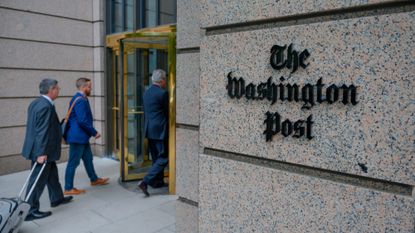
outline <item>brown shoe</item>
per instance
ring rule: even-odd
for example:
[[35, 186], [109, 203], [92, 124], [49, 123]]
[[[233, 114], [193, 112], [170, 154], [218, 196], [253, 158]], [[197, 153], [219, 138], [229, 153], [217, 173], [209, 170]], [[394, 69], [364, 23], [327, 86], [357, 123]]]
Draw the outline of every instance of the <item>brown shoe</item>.
[[65, 190], [64, 193], [64, 195], [78, 195], [86, 193], [86, 191], [82, 189], [78, 189], [74, 188], [70, 190]]
[[107, 185], [108, 183], [109, 178], [99, 178], [95, 181], [91, 182], [91, 186], [103, 185]]

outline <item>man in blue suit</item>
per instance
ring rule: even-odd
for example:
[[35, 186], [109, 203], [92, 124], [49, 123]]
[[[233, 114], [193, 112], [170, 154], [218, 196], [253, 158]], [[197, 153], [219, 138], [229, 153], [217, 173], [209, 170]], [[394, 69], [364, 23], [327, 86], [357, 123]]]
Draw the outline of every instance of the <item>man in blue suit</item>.
[[56, 80], [50, 79], [43, 79], [39, 86], [41, 96], [34, 100], [29, 106], [28, 111], [26, 133], [23, 147], [22, 154], [26, 159], [31, 160], [32, 166], [36, 166], [30, 178], [27, 193], [33, 185], [41, 169], [40, 164], [46, 163], [45, 167], [28, 201], [31, 207], [25, 220], [29, 221], [46, 217], [51, 215], [51, 211], [43, 212], [39, 211], [39, 199], [46, 185], [48, 188], [51, 207], [53, 207], [70, 202], [73, 196], [64, 197], [61, 185], [59, 181], [58, 173], [58, 169], [55, 162], [60, 159], [61, 153], [61, 141], [62, 135], [58, 117], [54, 105], [54, 100], [58, 97], [60, 89]]
[[168, 156], [167, 152], [166, 141], [168, 134], [168, 109], [169, 111], [168, 92], [165, 90], [166, 86], [166, 72], [159, 69], [153, 70], [152, 79], [153, 85], [146, 91], [143, 98], [145, 119], [145, 135], [148, 140], [149, 148], [153, 164], [148, 173], [143, 180], [138, 186], [147, 197], [149, 194], [147, 188], [149, 184], [154, 187], [161, 187], [165, 185], [163, 181], [164, 169], [168, 164]]
[[76, 82], [76, 86], [78, 91], [73, 97], [69, 104], [69, 108], [74, 104], [68, 120], [68, 129], [64, 136], [69, 146], [69, 157], [65, 174], [65, 188], [64, 195], [77, 195], [85, 193], [87, 191], [80, 189], [76, 189], [73, 184], [74, 182], [75, 171], [82, 158], [83, 163], [91, 182], [91, 186], [108, 184], [109, 178], [99, 178], [94, 170], [93, 157], [89, 141], [90, 137], [100, 138], [100, 135], [93, 126], [93, 118], [91, 108], [87, 97], [90, 95], [92, 87], [91, 80], [83, 77], [78, 79]]

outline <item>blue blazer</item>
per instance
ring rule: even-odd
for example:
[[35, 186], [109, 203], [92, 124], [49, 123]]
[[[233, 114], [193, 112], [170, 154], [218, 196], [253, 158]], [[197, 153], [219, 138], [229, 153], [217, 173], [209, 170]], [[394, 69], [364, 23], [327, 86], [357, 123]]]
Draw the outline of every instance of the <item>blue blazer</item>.
[[88, 99], [79, 92], [77, 92], [70, 101], [68, 109], [69, 109], [73, 102], [77, 97], [81, 97], [76, 102], [68, 119], [68, 129], [65, 135], [65, 140], [66, 138], [67, 143], [71, 143], [88, 144], [91, 136], [96, 136], [97, 132], [93, 126], [93, 118], [91, 108]]
[[144, 104], [145, 124], [145, 136], [149, 139], [164, 140], [168, 135], [168, 92], [160, 87], [156, 85], [152, 85], [145, 93], [143, 99]]
[[22, 155], [27, 159], [34, 161], [36, 160], [38, 156], [44, 155], [48, 156], [47, 160], [50, 162], [59, 160], [61, 155], [61, 141], [62, 135], [58, 117], [54, 107], [45, 97], [39, 97], [32, 102], [28, 108], [28, 112], [26, 132], [24, 143], [22, 151]]

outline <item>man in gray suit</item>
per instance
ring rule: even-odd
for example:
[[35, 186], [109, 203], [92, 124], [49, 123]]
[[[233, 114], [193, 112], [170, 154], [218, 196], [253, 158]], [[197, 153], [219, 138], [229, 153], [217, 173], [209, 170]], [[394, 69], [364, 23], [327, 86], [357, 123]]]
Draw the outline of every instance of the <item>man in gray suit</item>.
[[41, 166], [36, 164], [47, 163], [28, 201], [31, 206], [31, 208], [25, 220], [29, 221], [46, 217], [51, 215], [51, 211], [43, 212], [39, 211], [39, 199], [46, 185], [47, 185], [52, 208], [62, 204], [68, 203], [72, 200], [72, 196], [64, 197], [58, 175], [56, 161], [60, 159], [61, 151], [61, 143], [62, 135], [59, 120], [54, 107], [54, 100], [58, 97], [60, 89], [56, 80], [50, 79], [43, 79], [39, 86], [41, 96], [34, 100], [30, 105], [28, 109], [28, 113], [26, 134], [23, 147], [22, 154], [26, 159], [31, 160], [32, 166], [36, 166], [29, 181], [28, 189], [29, 191], [40, 171]]

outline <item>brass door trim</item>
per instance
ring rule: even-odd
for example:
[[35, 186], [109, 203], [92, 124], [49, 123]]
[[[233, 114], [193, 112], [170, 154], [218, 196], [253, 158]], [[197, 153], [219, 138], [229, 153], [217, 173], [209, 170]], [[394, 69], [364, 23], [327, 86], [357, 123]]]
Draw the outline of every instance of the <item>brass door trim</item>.
[[[141, 179], [145, 176], [142, 174], [128, 174], [128, 145], [127, 124], [128, 114], [144, 114], [140, 111], [128, 111], [127, 106], [126, 90], [127, 86], [127, 59], [127, 55], [137, 48], [142, 48], [147, 49], [152, 48], [156, 49], [167, 50], [168, 54], [168, 71], [169, 112], [169, 140], [168, 144], [169, 148], [169, 167], [168, 171], [169, 177], [169, 194], [175, 194], [176, 190], [176, 103], [176, 85], [175, 81], [176, 69], [176, 25], [167, 25], [158, 27], [142, 29], [135, 32], [127, 33], [114, 34], [106, 37], [106, 46], [111, 49], [118, 55], [121, 75], [121, 82], [119, 86], [120, 94], [119, 104], [113, 107], [114, 112], [121, 111], [120, 119], [122, 124], [119, 124], [120, 128], [120, 150], [121, 156], [120, 163], [123, 163], [120, 170], [122, 181]], [[127, 41], [133, 38], [144, 39], [167, 39], [167, 44], [147, 43], [140, 41]], [[126, 46], [122, 45], [123, 40], [126, 40]]]

